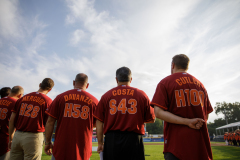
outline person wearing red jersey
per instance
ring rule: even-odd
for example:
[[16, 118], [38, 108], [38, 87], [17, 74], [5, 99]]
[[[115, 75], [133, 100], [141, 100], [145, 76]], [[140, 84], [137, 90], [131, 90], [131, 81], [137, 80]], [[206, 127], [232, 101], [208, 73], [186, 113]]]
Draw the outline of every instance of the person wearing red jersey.
[[0, 160], [9, 160], [10, 156], [10, 153], [8, 148], [9, 136], [8, 130], [9, 128], [9, 121], [12, 111], [11, 111], [15, 105], [16, 101], [23, 96], [24, 91], [22, 87], [20, 86], [14, 86], [11, 90], [9, 95], [8, 96], [1, 99], [0, 100]]
[[228, 132], [225, 132], [224, 137], [224, 139], [226, 143], [227, 146], [228, 144], [228, 138], [227, 140], [228, 136]]
[[3, 98], [9, 95], [11, 91], [11, 88], [9, 87], [3, 87], [2, 89], [1, 87], [0, 94], [1, 98]]
[[[74, 160], [88, 160], [92, 154], [92, 141], [93, 127], [97, 121], [93, 117], [93, 113], [99, 101], [92, 95], [85, 90], [89, 87], [88, 78], [86, 74], [81, 73], [77, 74], [75, 79], [73, 82], [74, 89], [65, 92], [59, 95], [55, 98], [48, 111], [46, 112], [49, 116], [46, 126], [46, 133], [45, 131], [46, 141], [44, 152], [48, 155], [52, 155], [52, 160], [67, 160], [65, 159]], [[57, 119], [57, 127], [56, 129], [54, 145], [51, 142], [54, 125]]]
[[202, 83], [194, 77], [186, 72], [188, 69], [189, 59], [185, 54], [176, 55], [172, 58], [171, 75], [161, 80], [157, 86], [155, 93], [151, 102], [151, 106], [154, 106], [154, 109], [156, 117], [165, 121], [164, 126], [164, 158], [167, 160], [173, 160], [177, 159], [184, 160], [212, 160], [212, 154], [208, 132], [206, 123], [208, 118], [208, 114], [213, 111], [213, 109], [210, 103], [207, 92]]
[[[17, 101], [14, 108], [13, 107], [12, 113], [9, 124], [9, 139], [10, 159], [13, 160], [19, 160], [23, 159], [28, 160], [41, 160], [43, 142], [44, 138], [43, 133], [45, 130], [45, 125], [48, 117], [45, 113], [46, 110], [50, 105], [52, 101], [46, 94], [50, 92], [54, 85], [53, 79], [46, 78], [40, 83], [39, 87], [39, 91], [30, 93], [24, 96]], [[16, 127], [16, 133], [14, 131]]]
[[[130, 84], [132, 80], [131, 74], [131, 70], [126, 67], [120, 67], [116, 72], [116, 80], [118, 86], [110, 90], [103, 95], [94, 113], [94, 117], [97, 119], [96, 124], [98, 143], [98, 153], [103, 152], [103, 160], [145, 160], [143, 141], [142, 137], [145, 133], [144, 127], [144, 123], [154, 123], [155, 119], [154, 111], [152, 107], [150, 107], [150, 101], [147, 95], [142, 91], [136, 88], [130, 87]], [[103, 143], [103, 134], [105, 134], [105, 143]]]

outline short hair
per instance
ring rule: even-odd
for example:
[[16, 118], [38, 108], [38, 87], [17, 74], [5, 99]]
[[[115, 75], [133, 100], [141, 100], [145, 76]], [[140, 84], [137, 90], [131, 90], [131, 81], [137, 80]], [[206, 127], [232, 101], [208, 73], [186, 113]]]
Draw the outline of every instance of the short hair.
[[14, 86], [11, 90], [11, 94], [12, 94], [16, 95], [23, 94], [24, 90], [21, 86]]
[[77, 74], [75, 78], [75, 82], [83, 85], [83, 84], [88, 83], [88, 76], [87, 75], [83, 73], [78, 73], [80, 74]]
[[40, 83], [40, 88], [44, 90], [48, 90], [52, 89], [54, 85], [54, 81], [50, 78], [46, 78], [44, 79], [43, 80], [41, 84]]
[[1, 87], [0, 94], [1, 98], [5, 97], [9, 95], [11, 91], [11, 88], [9, 87], [3, 87], [2, 89]]
[[190, 60], [187, 55], [183, 54], [177, 54], [179, 55], [175, 55], [172, 59], [172, 61], [178, 69], [181, 69], [188, 70], [188, 68]]
[[119, 82], [129, 82], [131, 79], [131, 70], [127, 67], [123, 66], [125, 67], [122, 67], [118, 69], [117, 69], [116, 73], [116, 77]]

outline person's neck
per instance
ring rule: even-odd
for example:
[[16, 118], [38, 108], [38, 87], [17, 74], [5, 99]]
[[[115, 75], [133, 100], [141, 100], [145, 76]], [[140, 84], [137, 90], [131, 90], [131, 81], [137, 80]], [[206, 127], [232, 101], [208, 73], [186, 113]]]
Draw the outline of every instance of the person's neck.
[[181, 69], [176, 69], [178, 70], [174, 70], [173, 74], [174, 73], [187, 72], [187, 70]]
[[15, 95], [10, 93], [10, 94], [7, 96], [15, 99], [19, 99], [20, 98]]
[[118, 86], [123, 85], [125, 85], [130, 86], [130, 82], [118, 82]]
[[40, 88], [37, 92], [41, 93], [46, 95], [48, 92], [48, 90], [44, 90]]
[[85, 87], [81, 86], [74, 86], [74, 89], [79, 89], [85, 91], [87, 89]]

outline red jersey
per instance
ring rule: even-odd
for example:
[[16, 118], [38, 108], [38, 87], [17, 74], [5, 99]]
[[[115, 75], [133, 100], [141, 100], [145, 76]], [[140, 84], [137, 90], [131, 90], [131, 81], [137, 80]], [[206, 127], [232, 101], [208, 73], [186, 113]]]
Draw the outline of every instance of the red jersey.
[[95, 110], [98, 100], [88, 92], [78, 89], [74, 89], [65, 92], [57, 96], [54, 100], [49, 109], [46, 113], [53, 118], [57, 119], [57, 126], [55, 136], [55, 140], [53, 148], [53, 154], [56, 159], [61, 160], [71, 159], [78, 160], [88, 160], [92, 153], [92, 136], [94, 119], [93, 117], [93, 113]]
[[175, 155], [177, 158], [187, 160], [208, 160], [212, 159], [212, 154], [208, 132], [207, 127], [207, 118], [209, 113], [213, 111], [212, 107], [209, 101], [207, 92], [202, 83], [191, 75], [185, 72], [175, 73], [161, 80], [157, 87], [151, 103], [152, 106], [156, 106], [168, 111], [178, 116], [186, 118], [201, 118], [205, 120], [205, 124], [203, 125], [201, 129], [197, 130], [189, 128], [188, 126], [175, 124], [166, 122], [164, 124], [164, 152], [169, 152]]
[[123, 85], [114, 88], [105, 93], [102, 97], [99, 103], [95, 112], [94, 113], [94, 117], [104, 123], [104, 135], [109, 131], [114, 131], [114, 130], [134, 132], [143, 135], [145, 134], [144, 126], [144, 122], [147, 122], [155, 119], [154, 110], [150, 105], [150, 101], [147, 95], [142, 91], [136, 88], [131, 87], [129, 86]]
[[45, 112], [52, 102], [51, 97], [50, 99], [47, 95], [37, 92], [33, 92], [24, 96], [17, 101], [15, 106], [12, 112], [16, 112], [16, 115], [14, 123], [16, 128], [16, 130], [18, 130], [26, 132], [34, 132], [32, 133], [40, 132], [44, 132], [45, 130], [45, 126], [48, 116]]
[[9, 134], [8, 130], [9, 128], [9, 123], [10, 117], [12, 112], [11, 111], [13, 107], [14, 107], [17, 100], [17, 99], [10, 97], [5, 97], [1, 99], [0, 100], [0, 156], [4, 154], [10, 150], [8, 150]]

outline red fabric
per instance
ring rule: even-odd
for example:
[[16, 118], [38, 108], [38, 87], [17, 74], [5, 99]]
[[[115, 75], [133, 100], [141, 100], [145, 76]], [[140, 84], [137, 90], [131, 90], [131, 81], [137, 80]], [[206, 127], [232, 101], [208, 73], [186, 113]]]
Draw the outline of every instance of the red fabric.
[[57, 96], [54, 100], [49, 109], [46, 113], [53, 118], [57, 119], [57, 126], [55, 136], [55, 140], [53, 148], [53, 153], [54, 157], [58, 160], [64, 160], [68, 159], [77, 160], [88, 160], [92, 153], [92, 136], [94, 119], [93, 117], [93, 113], [95, 110], [98, 100], [93, 96], [89, 93], [85, 91], [77, 89], [73, 89], [65, 92]]
[[45, 130], [45, 126], [47, 119], [48, 115], [45, 112], [52, 102], [51, 98], [44, 94], [36, 92], [32, 92], [24, 96], [17, 101], [15, 106], [12, 112], [16, 112], [16, 115], [14, 123], [17, 130], [36, 133], [37, 132], [44, 132]]
[[1, 99], [0, 100], [0, 129], [0, 156], [4, 154], [9, 151], [8, 149], [9, 135], [8, 131], [9, 127], [9, 123], [10, 117], [12, 112], [11, 111], [15, 104], [17, 100], [17, 99], [10, 97], [5, 97]]
[[[110, 90], [103, 95], [99, 103], [95, 112], [94, 113], [94, 117], [103, 122], [104, 122], [104, 135], [109, 131], [113, 130], [128, 131], [136, 132], [136, 133], [144, 135], [145, 133], [144, 126], [144, 122], [150, 121], [155, 119], [154, 111], [152, 107], [150, 107], [150, 101], [146, 94], [139, 89], [124, 85], [123, 86], [119, 86]], [[115, 105], [116, 109], [113, 109]]]
[[204, 87], [203, 84], [190, 74], [183, 72], [173, 74], [161, 80], [157, 87], [151, 103], [152, 106], [157, 106], [174, 114], [181, 117], [190, 118], [200, 118], [205, 119], [205, 123], [200, 130], [191, 129], [187, 126], [174, 124], [166, 122], [164, 124], [164, 152], [170, 152], [180, 159], [187, 160], [208, 160], [212, 159], [212, 154], [208, 132], [207, 127], [207, 121], [208, 113], [213, 111], [212, 107], [209, 101], [207, 92]]

